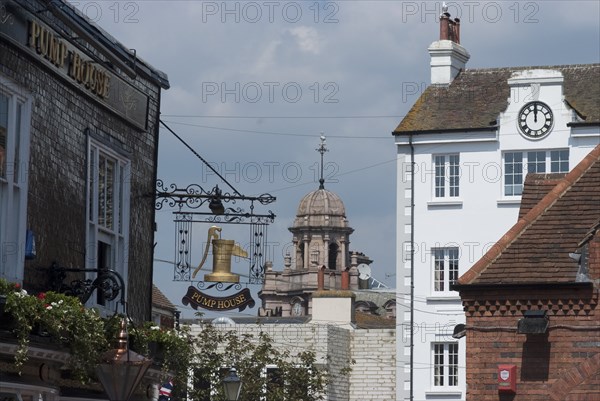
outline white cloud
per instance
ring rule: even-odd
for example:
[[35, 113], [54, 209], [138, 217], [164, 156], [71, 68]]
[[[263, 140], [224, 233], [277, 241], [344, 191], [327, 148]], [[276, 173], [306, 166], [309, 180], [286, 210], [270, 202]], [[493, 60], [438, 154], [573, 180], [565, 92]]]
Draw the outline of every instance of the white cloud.
[[299, 48], [304, 52], [315, 54], [319, 54], [321, 50], [321, 40], [318, 32], [314, 27], [304, 26], [300, 26], [289, 29], [289, 31], [294, 37]]
[[[103, 12], [98, 24], [154, 66], [168, 74], [172, 88], [164, 92], [161, 106], [164, 119], [178, 123], [169, 125], [211, 163], [243, 194], [273, 193], [278, 201], [258, 211], [272, 210], [278, 217], [269, 232], [269, 242], [278, 243], [273, 262], [276, 270], [282, 269], [284, 245], [292, 239], [288, 230], [301, 197], [316, 187], [319, 133], [324, 130], [330, 150], [324, 160], [334, 165], [334, 181], [325, 186], [341, 196], [349, 213], [348, 218], [354, 230], [352, 248], [366, 251], [387, 274], [394, 265], [395, 163], [378, 164], [396, 158], [391, 133], [402, 117], [348, 118], [354, 116], [401, 116], [407, 112], [419, 95], [403, 93], [405, 83], [424, 89], [429, 81], [429, 56], [426, 48], [439, 36], [439, 3], [376, 1], [324, 2], [316, 15], [315, 2], [288, 2], [269, 9], [261, 2], [232, 2], [224, 8], [225, 2], [159, 1], [121, 2], [117, 19], [113, 2], [81, 1], [81, 7], [88, 3], [90, 13], [100, 6]], [[598, 2], [454, 2], [454, 7], [461, 6], [461, 42], [472, 55], [468, 68], [520, 65], [547, 65], [599, 62], [599, 38]], [[216, 184], [226, 187], [166, 130], [161, 130], [159, 178], [182, 185], [196, 183], [211, 188]], [[157, 213], [160, 219], [155, 258], [170, 260], [174, 259], [174, 224], [169, 210]], [[157, 264], [157, 282], [173, 302], [178, 302], [188, 283], [173, 282], [171, 265]], [[299, 86], [303, 94], [295, 103], [281, 91], [287, 83]], [[205, 239], [205, 229], [198, 228], [196, 239]], [[284, 4], [302, 6], [301, 14]], [[376, 193], [377, 207], [366, 196]], [[256, 6], [261, 7], [261, 18], [256, 21]], [[254, 96], [256, 88], [262, 88], [262, 98]], [[175, 117], [167, 114], [192, 115], [197, 117]], [[207, 82], [215, 93], [206, 93]], [[231, 234], [239, 242], [245, 239]]]

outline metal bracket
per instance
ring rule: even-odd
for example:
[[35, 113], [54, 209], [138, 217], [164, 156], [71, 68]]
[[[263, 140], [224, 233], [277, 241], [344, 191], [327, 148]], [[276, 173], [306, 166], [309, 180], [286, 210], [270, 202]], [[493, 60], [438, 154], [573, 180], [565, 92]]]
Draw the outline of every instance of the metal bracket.
[[[110, 269], [93, 269], [71, 268], [61, 267], [57, 262], [53, 262], [49, 269], [50, 279], [50, 284], [53, 291], [59, 292], [68, 295], [78, 297], [82, 303], [86, 303], [96, 289], [101, 292], [106, 300], [112, 301], [119, 297], [119, 301], [125, 309], [125, 286], [123, 278], [117, 271]], [[99, 274], [95, 279], [83, 279], [74, 280], [69, 284], [65, 284], [68, 272], [94, 272]]]

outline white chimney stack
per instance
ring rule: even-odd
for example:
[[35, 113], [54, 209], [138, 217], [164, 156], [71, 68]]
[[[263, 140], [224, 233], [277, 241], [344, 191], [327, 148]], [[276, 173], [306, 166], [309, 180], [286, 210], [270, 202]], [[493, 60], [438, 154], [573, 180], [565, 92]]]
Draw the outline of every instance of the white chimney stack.
[[355, 320], [354, 305], [355, 296], [351, 291], [345, 290], [323, 290], [312, 293], [312, 316], [311, 323], [330, 324], [334, 324], [343, 327], [351, 327]]
[[461, 69], [464, 69], [470, 56], [466, 49], [460, 45], [460, 20], [457, 18], [451, 20], [450, 15], [447, 11], [447, 7], [444, 2], [443, 8], [443, 12], [440, 16], [440, 39], [432, 43], [428, 50], [431, 57], [431, 84], [449, 85]]

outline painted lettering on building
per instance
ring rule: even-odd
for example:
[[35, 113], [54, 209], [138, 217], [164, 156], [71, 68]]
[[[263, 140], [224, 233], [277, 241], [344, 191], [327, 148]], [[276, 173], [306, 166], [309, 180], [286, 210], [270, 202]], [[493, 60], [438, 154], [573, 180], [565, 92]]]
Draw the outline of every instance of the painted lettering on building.
[[94, 94], [103, 99], [108, 98], [110, 87], [110, 76], [105, 70], [98, 67], [94, 61], [86, 59], [78, 52], [74, 50], [69, 50], [66, 43], [48, 29], [33, 21], [29, 21], [28, 44], [30, 48], [34, 49], [36, 53], [47, 60], [59, 69], [66, 69], [68, 76]]
[[223, 311], [235, 309], [242, 311], [248, 306], [251, 308], [256, 304], [252, 297], [249, 289], [245, 289], [233, 295], [225, 297], [215, 297], [201, 292], [191, 285], [186, 294], [182, 299], [182, 303], [187, 306], [188, 304], [195, 309], [201, 308], [210, 310]]

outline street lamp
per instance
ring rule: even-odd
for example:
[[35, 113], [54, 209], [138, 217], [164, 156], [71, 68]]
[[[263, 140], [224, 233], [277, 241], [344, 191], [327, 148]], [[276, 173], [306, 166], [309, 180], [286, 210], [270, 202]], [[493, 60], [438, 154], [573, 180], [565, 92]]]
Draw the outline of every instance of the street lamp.
[[241, 379], [238, 376], [235, 368], [231, 368], [227, 376], [223, 380], [223, 384], [226, 401], [237, 401], [239, 397], [242, 385]]
[[[125, 316], [121, 319], [120, 328], [117, 338], [117, 348], [107, 351], [102, 355], [101, 362], [96, 368], [98, 378], [111, 401], [128, 401], [152, 363], [152, 360], [147, 358], [128, 349], [127, 316], [124, 279], [117, 271], [110, 269], [90, 269], [61, 267], [56, 261], [49, 269], [52, 287], [55, 291], [77, 296], [84, 304], [96, 289], [101, 292], [106, 300], [111, 301], [119, 297], [119, 302], [122, 306]], [[63, 283], [67, 276], [67, 272], [90, 272], [97, 273], [97, 277], [93, 280], [89, 279], [71, 281], [70, 285]]]
[[120, 331], [118, 335], [118, 347], [103, 354], [101, 363], [96, 368], [97, 375], [108, 396], [111, 401], [128, 401], [153, 361], [128, 349], [128, 339], [126, 318], [124, 317], [121, 322]]

